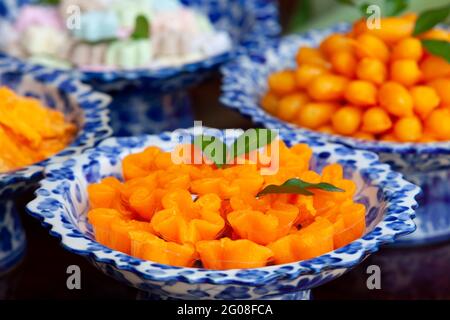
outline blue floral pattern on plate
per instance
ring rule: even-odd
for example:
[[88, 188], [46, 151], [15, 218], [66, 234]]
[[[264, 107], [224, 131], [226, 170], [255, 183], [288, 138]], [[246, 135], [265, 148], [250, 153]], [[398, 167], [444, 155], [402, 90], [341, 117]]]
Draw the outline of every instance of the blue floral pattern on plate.
[[259, 103], [261, 96], [267, 91], [267, 78], [269, 74], [275, 71], [287, 68], [296, 68], [295, 55], [299, 47], [304, 46], [316, 47], [329, 34], [338, 32], [343, 33], [349, 31], [350, 26], [346, 24], [338, 24], [324, 30], [312, 30], [300, 35], [293, 35], [285, 37], [279, 41], [269, 45], [261, 51], [239, 57], [222, 68], [223, 81], [221, 102], [227, 106], [235, 109], [244, 115], [250, 117], [253, 121], [266, 127], [298, 132], [309, 137], [321, 137], [332, 142], [340, 143], [353, 149], [368, 150], [379, 154], [381, 161], [392, 165], [394, 169], [403, 173], [407, 179], [422, 187], [423, 191], [420, 201], [420, 207], [417, 212], [417, 231], [399, 240], [398, 244], [409, 245], [436, 242], [450, 239], [450, 215], [448, 211], [450, 204], [450, 190], [448, 182], [450, 178], [450, 142], [428, 143], [397, 143], [378, 141], [368, 141], [335, 135], [316, 132], [283, 121], [271, 115], [261, 108]]
[[[105, 247], [94, 240], [86, 215], [89, 207], [86, 189], [89, 184], [109, 175], [121, 176], [121, 159], [128, 154], [139, 151], [147, 146], [154, 145], [166, 150], [172, 150], [178, 142], [175, 133], [166, 132], [161, 134], [128, 138], [115, 138], [107, 139], [96, 148], [88, 150], [68, 163], [49, 166], [47, 170], [47, 178], [41, 181], [41, 186], [36, 193], [36, 198], [26, 206], [29, 213], [41, 220], [44, 225], [51, 228], [51, 234], [60, 238], [64, 247], [70, 251], [85, 256], [102, 271], [118, 280], [155, 295], [161, 295], [165, 297], [191, 299], [274, 299], [305, 298], [309, 297], [309, 290], [341, 275], [359, 263], [384, 244], [393, 242], [400, 236], [411, 232], [416, 228], [412, 220], [416, 205], [415, 196], [419, 193], [420, 189], [402, 178], [402, 174], [396, 174], [385, 164], [381, 164], [375, 154], [366, 151], [336, 152], [343, 146], [325, 142], [321, 139], [308, 137], [294, 132], [281, 132], [281, 137], [287, 144], [300, 143], [308, 143], [314, 151], [313, 170], [321, 170], [325, 164], [342, 161], [346, 163], [352, 160], [352, 166], [346, 170], [347, 177], [353, 179], [357, 185], [356, 201], [364, 202], [367, 206], [368, 211], [376, 215], [367, 220], [367, 231], [365, 236], [344, 247], [313, 259], [287, 264], [254, 269], [214, 270], [175, 267], [141, 260]], [[192, 128], [176, 131], [191, 137], [202, 132]], [[202, 128], [204, 134], [219, 136], [224, 132], [217, 129]], [[242, 130], [231, 130], [225, 138], [230, 142], [240, 134]], [[74, 179], [66, 180], [64, 176], [59, 173], [63, 171]], [[385, 180], [395, 182], [387, 185], [382, 185]], [[94, 166], [95, 170], [85, 170], [90, 166]], [[327, 155], [326, 159], [320, 158], [323, 153]], [[61, 195], [62, 185], [66, 191]]]
[[92, 89], [76, 80], [69, 78], [61, 72], [50, 71], [41, 67], [33, 67], [24, 72], [19, 70], [19, 65], [8, 59], [0, 58], [0, 85], [6, 85], [22, 95], [32, 96], [41, 100], [44, 104], [65, 114], [66, 118], [78, 125], [79, 129], [76, 136], [71, 144], [59, 153], [43, 161], [12, 172], [0, 173], [0, 273], [4, 272], [20, 260], [25, 248], [25, 236], [15, 206], [14, 199], [19, 196], [26, 190], [35, 187], [38, 180], [42, 178], [45, 166], [54, 163], [62, 162], [80, 153], [84, 150], [94, 146], [103, 139], [111, 135], [112, 131], [108, 124], [109, 120], [107, 107], [111, 99], [106, 95], [92, 91]]

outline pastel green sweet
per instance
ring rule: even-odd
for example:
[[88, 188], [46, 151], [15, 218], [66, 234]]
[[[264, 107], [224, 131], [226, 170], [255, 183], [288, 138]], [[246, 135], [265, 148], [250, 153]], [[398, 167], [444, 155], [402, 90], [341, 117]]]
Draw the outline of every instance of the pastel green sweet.
[[128, 69], [140, 67], [144, 66], [151, 61], [152, 53], [152, 45], [150, 39], [144, 39], [140, 40], [126, 40], [116, 41], [111, 44], [107, 50], [106, 55], [106, 64], [109, 66], [113, 66]]

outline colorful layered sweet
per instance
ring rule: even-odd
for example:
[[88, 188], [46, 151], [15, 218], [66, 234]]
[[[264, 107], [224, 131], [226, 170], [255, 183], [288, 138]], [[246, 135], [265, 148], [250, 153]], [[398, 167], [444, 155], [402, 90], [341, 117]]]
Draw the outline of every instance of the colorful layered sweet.
[[432, 29], [420, 34], [413, 34], [415, 24], [417, 18], [415, 14], [408, 14], [401, 17], [390, 17], [381, 19], [379, 28], [369, 28], [364, 19], [356, 22], [351, 31], [345, 34], [335, 33], [323, 39], [318, 48], [310, 47], [300, 47], [296, 56], [297, 65], [295, 69], [276, 72], [268, 77], [268, 90], [261, 100], [261, 105], [265, 110], [283, 120], [294, 123], [302, 127], [330, 134], [337, 134], [361, 139], [406, 142], [450, 141], [450, 65], [447, 51], [447, 58], [435, 55], [433, 47], [427, 49], [426, 45], [434, 45], [437, 39], [448, 47], [450, 32], [443, 29]]
[[64, 119], [64, 115], [60, 112], [48, 108], [41, 104], [39, 100], [32, 98], [19, 96], [11, 90], [5, 87], [0, 87], [0, 173], [6, 172], [18, 169], [22, 167], [36, 163], [57, 153], [70, 143], [76, 132], [76, 126]]
[[115, 0], [61, 0], [57, 6], [39, 5], [26, 5], [20, 11], [14, 24], [2, 27], [9, 35], [5, 36], [3, 46], [6, 51], [40, 64], [61, 68], [79, 68], [85, 70], [96, 71], [118, 69], [149, 68], [168, 67], [197, 61], [227, 52], [231, 49], [231, 40], [228, 34], [215, 29], [208, 17], [183, 5], [176, 0], [157, 1], [153, 0], [137, 0], [133, 1]]
[[[314, 258], [345, 245], [362, 236], [365, 231], [365, 206], [352, 201], [356, 191], [355, 182], [344, 178], [342, 165], [337, 164], [327, 165], [321, 174], [311, 171], [309, 165], [313, 150], [301, 143], [288, 148], [282, 141], [277, 140], [255, 152], [268, 154], [268, 148], [277, 148], [279, 152], [279, 169], [271, 175], [263, 175], [261, 169], [268, 166], [259, 157], [241, 156], [241, 164], [228, 164], [221, 166], [208, 162], [197, 146], [185, 145], [181, 163], [173, 162], [172, 154], [155, 147], [149, 147], [142, 152], [126, 156], [122, 163], [123, 182], [114, 177], [108, 177], [88, 187], [90, 206], [88, 218], [93, 227], [96, 240], [106, 246], [139, 258], [170, 265], [191, 267], [196, 266], [213, 269], [253, 268]], [[193, 165], [187, 155], [199, 155], [204, 161]]]

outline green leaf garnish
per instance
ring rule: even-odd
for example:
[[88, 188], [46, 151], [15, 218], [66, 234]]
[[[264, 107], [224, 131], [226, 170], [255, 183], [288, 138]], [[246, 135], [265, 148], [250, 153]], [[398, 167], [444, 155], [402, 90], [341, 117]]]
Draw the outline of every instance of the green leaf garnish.
[[235, 140], [231, 148], [228, 148], [226, 144], [221, 141], [216, 137], [204, 135], [196, 136], [193, 142], [195, 146], [199, 148], [202, 152], [209, 160], [213, 161], [216, 166], [220, 168], [227, 164], [238, 156], [251, 152], [271, 143], [277, 135], [275, 131], [264, 129], [250, 129], [246, 131]]
[[409, 0], [386, 0], [384, 4], [384, 15], [387, 16], [395, 16], [404, 11], [409, 5]]
[[246, 154], [254, 150], [256, 150], [266, 145], [269, 145], [277, 136], [276, 132], [268, 129], [255, 128], [257, 129], [250, 129], [246, 131], [236, 139], [231, 147], [229, 158], [231, 160], [241, 155]]
[[220, 140], [217, 137], [204, 135], [200, 135], [195, 137], [193, 142], [195, 146], [199, 148], [202, 152], [204, 156], [205, 156], [210, 160], [219, 168], [226, 164], [228, 149], [226, 145]]
[[450, 63], [450, 42], [442, 40], [426, 39], [425, 39], [421, 41], [426, 50], [430, 53], [436, 56], [442, 57], [444, 59], [449, 63]]
[[143, 15], [138, 15], [136, 18], [135, 23], [135, 27], [134, 31], [131, 36], [132, 39], [137, 40], [144, 39], [148, 39], [150, 35], [150, 25], [148, 19]]
[[425, 11], [426, 12], [421, 13], [416, 22], [413, 34], [415, 36], [425, 32], [431, 29], [439, 23], [446, 20], [450, 13], [450, 5], [442, 7], [433, 9]]
[[381, 12], [383, 16], [393, 16], [397, 15], [406, 9], [409, 5], [410, 0], [393, 0], [375, 1], [365, 2], [361, 3], [361, 1], [353, 0], [336, 0], [340, 3], [346, 5], [355, 7], [359, 9], [363, 16], [367, 17], [371, 15], [371, 13], [368, 13], [367, 10], [370, 5], [379, 5], [381, 8]]
[[356, 5], [354, 4], [356, 3], [352, 0], [337, 0], [337, 2], [339, 2], [341, 4], [352, 6]]
[[369, 18], [367, 17], [371, 14], [367, 12], [367, 10], [370, 5], [369, 3], [365, 3], [361, 5], [360, 8], [361, 13], [364, 17]]
[[257, 195], [257, 197], [268, 194], [298, 194], [310, 196], [315, 194], [309, 190], [311, 189], [316, 189], [325, 191], [330, 192], [345, 192], [345, 190], [339, 188], [331, 184], [322, 182], [317, 184], [306, 182], [302, 180], [297, 178], [293, 178], [288, 180], [281, 185], [270, 185], [266, 187], [261, 191]]
[[55, 6], [60, 4], [60, 0], [39, 0], [37, 3], [41, 5], [46, 5]]

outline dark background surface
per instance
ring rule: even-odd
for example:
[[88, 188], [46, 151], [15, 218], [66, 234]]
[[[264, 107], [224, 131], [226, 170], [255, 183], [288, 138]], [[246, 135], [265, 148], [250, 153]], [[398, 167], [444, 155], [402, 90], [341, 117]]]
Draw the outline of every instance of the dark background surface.
[[[68, 252], [61, 247], [58, 239], [49, 236], [48, 231], [35, 219], [21, 212], [22, 220], [26, 230], [28, 241], [27, 253], [21, 264], [11, 273], [0, 279], [0, 299], [136, 299], [138, 291], [123, 285], [99, 271], [82, 257]], [[425, 246], [413, 248], [385, 248], [370, 257], [359, 266], [343, 276], [313, 291], [313, 298], [318, 300], [327, 299], [450, 299], [450, 242], [439, 245]], [[196, 119], [203, 120], [203, 125], [221, 128], [233, 127], [247, 128], [251, 126], [250, 122], [235, 112], [227, 109], [219, 104], [218, 99], [220, 95], [220, 78], [218, 75], [192, 91], [192, 103]], [[68, 265], [77, 265], [81, 267], [82, 290], [68, 290], [66, 286], [67, 270]], [[378, 265], [381, 270], [381, 290], [368, 290], [366, 283], [368, 276], [367, 267], [371, 265]], [[285, 26], [293, 7], [293, 1], [281, 1], [281, 10], [283, 25]], [[19, 201], [25, 203], [32, 198], [29, 194]]]

